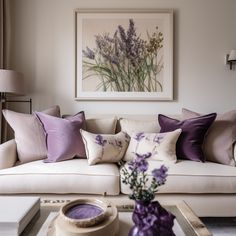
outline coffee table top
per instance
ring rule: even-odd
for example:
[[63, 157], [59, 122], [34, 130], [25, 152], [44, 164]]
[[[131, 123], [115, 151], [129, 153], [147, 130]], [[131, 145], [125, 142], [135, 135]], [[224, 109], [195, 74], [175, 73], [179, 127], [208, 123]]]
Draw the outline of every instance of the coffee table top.
[[[192, 236], [212, 236], [212, 235], [201, 221], [186, 203], [182, 201], [175, 204], [167, 204], [163, 205], [166, 209], [176, 216], [175, 224], [174, 227], [174, 231], [177, 236], [191, 235]], [[41, 212], [40, 217], [37, 221], [33, 223], [32, 227], [28, 227], [26, 231], [21, 235], [26, 236], [36, 236], [34, 235], [42, 236], [47, 235], [47, 230], [53, 218], [57, 216], [58, 211], [62, 205], [70, 201], [60, 200], [51, 200], [47, 202], [41, 202]], [[124, 236], [128, 235], [129, 230], [133, 224], [132, 217], [133, 205], [117, 205], [119, 213], [120, 227], [120, 231], [119, 236]]]

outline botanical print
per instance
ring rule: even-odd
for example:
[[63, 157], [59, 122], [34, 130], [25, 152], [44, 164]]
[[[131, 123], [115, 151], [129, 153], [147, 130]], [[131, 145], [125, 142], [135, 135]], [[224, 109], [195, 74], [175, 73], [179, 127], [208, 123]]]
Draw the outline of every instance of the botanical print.
[[141, 156], [140, 150], [139, 152], [139, 146], [142, 145], [140, 148], [142, 151], [143, 147], [143, 145], [148, 145], [147, 148], [148, 146], [152, 147], [152, 150], [150, 150], [151, 152], [150, 151], [151, 156], [156, 156], [158, 153], [158, 146], [160, 146], [161, 142], [162, 142], [165, 135], [166, 134], [158, 133], [154, 135], [146, 134], [142, 132], [140, 132], [135, 134], [134, 133], [133, 139], [136, 140], [136, 144], [135, 151], [132, 153], [135, 155], [140, 154]]
[[75, 98], [79, 100], [162, 100], [173, 100], [173, 14], [172, 10], [161, 11], [157, 9], [150, 10], [133, 10], [127, 11], [127, 9], [122, 10], [112, 9], [107, 10], [103, 9], [99, 10], [77, 9], [75, 13], [75, 94]]
[[96, 135], [95, 138], [94, 142], [100, 146], [102, 150], [101, 152], [101, 156], [96, 159], [100, 159], [98, 160], [102, 161], [105, 155], [105, 150], [114, 151], [111, 153], [107, 153], [111, 156], [110, 157], [115, 159], [120, 156], [123, 151], [124, 153], [124, 148], [128, 146], [129, 141], [129, 137], [126, 133], [122, 132], [123, 136], [122, 135], [123, 139], [114, 137], [109, 139], [105, 139], [105, 137], [100, 134]]
[[163, 87], [161, 79], [159, 75], [163, 68], [163, 49], [162, 51], [164, 37], [162, 32], [159, 31], [158, 26], [155, 27], [152, 32], [146, 31], [146, 37], [144, 38], [142, 34], [138, 31], [138, 28], [135, 24], [134, 19], [129, 19], [129, 26], [126, 30], [122, 25], [118, 25], [114, 32], [103, 32], [100, 34], [94, 36], [96, 47], [91, 49], [88, 45], [83, 51], [83, 80], [94, 80], [94, 78], [98, 78], [99, 82], [95, 88], [92, 89], [105, 92], [107, 91], [124, 92], [150, 92], [163, 91]]

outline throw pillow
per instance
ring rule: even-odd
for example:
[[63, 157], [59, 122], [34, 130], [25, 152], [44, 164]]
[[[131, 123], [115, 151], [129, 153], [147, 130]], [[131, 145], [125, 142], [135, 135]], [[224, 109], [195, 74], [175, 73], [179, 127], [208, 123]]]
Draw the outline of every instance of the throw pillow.
[[[16, 143], [18, 158], [21, 163], [25, 163], [46, 158], [47, 151], [45, 141], [44, 132], [42, 127], [35, 116], [30, 114], [25, 114], [12, 111], [8, 110], [3, 110], [3, 114], [6, 120], [14, 131], [14, 134]], [[60, 117], [60, 110], [59, 106], [56, 106], [43, 111], [43, 113], [58, 117]]]
[[159, 114], [158, 119], [159, 123], [161, 127], [161, 133], [165, 132], [169, 132], [179, 128], [183, 130], [177, 142], [176, 151], [177, 157], [180, 158], [196, 161], [200, 161], [204, 162], [205, 158], [203, 154], [202, 147], [205, 135], [207, 131], [215, 119], [216, 117], [216, 113], [212, 113], [207, 115], [189, 119], [180, 121], [180, 120], [175, 119]]
[[131, 119], [121, 118], [119, 121], [121, 129], [121, 131], [126, 132], [130, 137], [132, 134], [133, 133], [143, 132], [146, 133], [158, 133], [160, 130], [160, 128], [156, 122], [156, 120], [145, 121], [143, 120], [135, 120]]
[[158, 160], [175, 163], [177, 161], [176, 152], [176, 143], [181, 133], [181, 128], [176, 130], [172, 132], [162, 133], [134, 133], [131, 135], [131, 139], [128, 148], [124, 157], [125, 162], [126, 161], [131, 161], [136, 158], [136, 154], [141, 155], [148, 154], [146, 153], [151, 153], [151, 158], [150, 156], [149, 160]]
[[[204, 155], [206, 156], [206, 160], [222, 164], [234, 166], [236, 165], [236, 162], [234, 152], [234, 145], [236, 142], [236, 109], [222, 114], [217, 115], [216, 119], [210, 128], [205, 138], [203, 148]], [[182, 113], [184, 118], [188, 118], [199, 117], [200, 114], [183, 108]]]
[[128, 146], [129, 140], [129, 138], [127, 134], [123, 132], [120, 132], [114, 135], [105, 134], [103, 135], [99, 134], [95, 134], [82, 130], [81, 131], [81, 132], [83, 139], [88, 160], [89, 165], [93, 165], [99, 163], [111, 163], [120, 161], [123, 157], [126, 150]]
[[56, 162], [71, 159], [77, 156], [81, 157], [85, 157], [85, 151], [83, 143], [80, 132], [80, 129], [85, 127], [85, 117], [84, 112], [80, 112], [74, 116], [67, 117], [66, 119], [54, 117], [40, 112], [35, 112], [35, 114], [38, 118], [40, 122], [41, 122], [45, 132], [47, 148], [47, 159], [44, 160], [44, 162]]

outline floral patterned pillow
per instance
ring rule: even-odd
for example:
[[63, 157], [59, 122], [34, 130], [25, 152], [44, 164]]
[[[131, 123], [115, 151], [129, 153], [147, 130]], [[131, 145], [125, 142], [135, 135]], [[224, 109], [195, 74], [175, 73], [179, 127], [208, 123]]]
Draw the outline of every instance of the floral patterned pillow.
[[122, 132], [113, 135], [109, 134], [95, 134], [85, 131], [81, 129], [80, 131], [82, 136], [85, 147], [87, 159], [88, 159], [88, 163], [89, 165], [93, 165], [99, 163], [113, 163], [118, 162], [122, 159], [127, 148], [129, 143], [129, 137], [126, 133]]
[[132, 134], [130, 142], [124, 158], [125, 161], [131, 161], [138, 155], [143, 155], [149, 153], [150, 153], [150, 157], [149, 160], [157, 160], [176, 163], [175, 162], [177, 161], [176, 152], [176, 143], [180, 135], [182, 130], [180, 129], [176, 129], [175, 131], [163, 133], [145, 133], [141, 132]]

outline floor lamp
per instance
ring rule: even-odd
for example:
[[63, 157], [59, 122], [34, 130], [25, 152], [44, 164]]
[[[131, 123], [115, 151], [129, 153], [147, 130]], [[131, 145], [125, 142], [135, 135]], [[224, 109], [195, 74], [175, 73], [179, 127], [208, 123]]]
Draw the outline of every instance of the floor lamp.
[[[13, 103], [24, 102], [29, 103], [30, 107], [30, 113], [32, 113], [32, 101], [31, 99], [27, 100], [17, 100], [9, 99], [9, 95], [11, 94], [16, 96], [19, 95], [24, 95], [24, 83], [23, 74], [15, 71], [11, 70], [0, 69], [0, 95], [1, 109], [7, 108], [7, 104], [9, 103]], [[2, 110], [1, 111], [1, 143], [7, 140], [3, 140], [5, 139], [6, 123], [2, 114]]]

